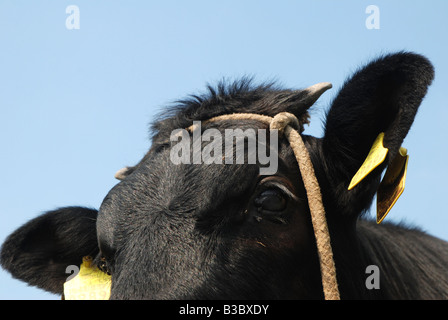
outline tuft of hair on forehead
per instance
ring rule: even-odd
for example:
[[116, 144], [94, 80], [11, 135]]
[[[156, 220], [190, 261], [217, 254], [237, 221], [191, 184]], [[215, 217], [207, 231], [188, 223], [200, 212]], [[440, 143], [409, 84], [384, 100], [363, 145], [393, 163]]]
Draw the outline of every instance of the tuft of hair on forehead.
[[330, 83], [320, 83], [304, 89], [295, 90], [283, 88], [273, 81], [259, 84], [255, 84], [251, 77], [244, 77], [234, 81], [221, 80], [216, 86], [207, 85], [204, 93], [189, 96], [184, 99], [176, 101], [162, 111], [150, 127], [150, 131], [152, 142], [151, 148], [137, 165], [125, 168], [117, 172], [115, 177], [121, 180], [131, 173], [143, 162], [153, 154], [155, 154], [169, 146], [170, 136], [174, 129], [184, 129], [190, 127], [194, 121], [202, 121], [225, 114], [242, 113], [254, 113], [273, 117], [278, 113], [287, 111], [294, 114], [302, 125], [309, 123], [309, 117], [308, 108], [313, 105], [322, 93], [332, 87]]
[[308, 122], [308, 116], [307, 107], [304, 107], [300, 102], [304, 100], [307, 95], [306, 90], [295, 90], [282, 88], [273, 81], [259, 84], [255, 84], [252, 77], [244, 77], [234, 81], [221, 80], [216, 86], [207, 85], [205, 93], [191, 95], [184, 99], [176, 101], [161, 112], [156, 121], [151, 124], [151, 134], [153, 138], [153, 143], [161, 140], [165, 140], [173, 130], [181, 128], [186, 128], [192, 125], [194, 121], [203, 121], [220, 115], [236, 113], [255, 113], [270, 116], [275, 116], [278, 112], [287, 111], [295, 114], [303, 124]]

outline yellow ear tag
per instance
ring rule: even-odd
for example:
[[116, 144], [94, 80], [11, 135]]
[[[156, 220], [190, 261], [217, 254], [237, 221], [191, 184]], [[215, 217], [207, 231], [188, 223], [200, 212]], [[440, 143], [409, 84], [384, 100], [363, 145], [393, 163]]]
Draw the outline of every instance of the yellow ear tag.
[[352, 179], [348, 188], [349, 191], [354, 187], [360, 182], [371, 172], [384, 161], [389, 150], [383, 146], [384, 133], [383, 132], [378, 135], [371, 148], [367, 157], [362, 165]]
[[389, 166], [379, 186], [377, 193], [377, 224], [381, 223], [404, 191], [409, 157], [406, 149], [401, 147], [397, 155]]
[[92, 259], [89, 257], [84, 257], [78, 274], [72, 279], [64, 283], [64, 296], [65, 300], [108, 300], [110, 296], [111, 284], [111, 276], [99, 270], [96, 266], [92, 266]]

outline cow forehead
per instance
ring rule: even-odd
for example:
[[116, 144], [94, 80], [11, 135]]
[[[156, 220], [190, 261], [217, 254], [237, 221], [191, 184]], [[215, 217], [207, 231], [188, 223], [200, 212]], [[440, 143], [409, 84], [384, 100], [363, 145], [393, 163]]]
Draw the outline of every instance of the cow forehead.
[[[202, 217], [211, 213], [216, 214], [217, 209], [223, 214], [227, 214], [226, 207], [233, 201], [249, 199], [258, 181], [264, 177], [260, 175], [260, 164], [224, 164], [175, 164], [170, 157], [172, 147], [166, 145], [162, 148], [152, 147], [150, 151], [135, 168], [133, 172], [111, 190], [101, 206], [99, 216], [98, 233], [108, 233], [107, 242], [112, 242], [115, 235], [127, 230], [130, 222], [136, 223], [140, 222], [146, 224], [156, 218], [162, 220], [180, 216], [189, 217]], [[287, 173], [293, 175], [292, 179], [300, 183], [300, 177], [296, 161], [287, 142], [279, 139], [278, 174]], [[220, 132], [230, 128], [252, 129], [266, 128], [266, 126], [258, 122], [251, 121], [245, 124], [233, 122], [225, 124], [206, 125], [203, 129], [218, 128]], [[125, 234], [119, 238], [126, 238]]]
[[250, 188], [258, 176], [259, 168], [258, 164], [235, 164], [231, 165], [221, 164], [175, 164], [170, 159], [170, 150], [166, 149], [150, 157], [138, 166], [134, 172], [112, 189], [106, 198], [101, 210], [114, 210], [122, 212], [130, 211], [134, 213], [151, 214], [155, 212], [171, 214], [212, 210], [225, 199], [240, 195]]
[[[195, 221], [215, 214], [219, 211], [224, 215], [229, 202], [245, 194], [257, 180], [258, 174], [258, 166], [252, 165], [175, 165], [169, 161], [169, 150], [165, 150], [141, 163], [135, 171], [125, 179], [116, 185], [107, 195], [100, 208], [97, 221], [97, 232], [101, 250], [108, 247], [117, 249], [124, 246], [130, 241], [140, 240], [142, 233], [147, 237], [153, 237], [152, 232], [158, 233], [157, 228], [174, 224], [191, 224]], [[180, 227], [184, 230], [186, 226]]]

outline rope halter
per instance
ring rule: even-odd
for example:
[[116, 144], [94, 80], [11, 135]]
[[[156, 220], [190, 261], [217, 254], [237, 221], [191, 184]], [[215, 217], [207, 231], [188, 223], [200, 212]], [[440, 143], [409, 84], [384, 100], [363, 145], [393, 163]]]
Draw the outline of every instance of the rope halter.
[[[311, 86], [300, 91], [306, 93], [305, 97], [296, 103], [296, 110], [303, 113], [300, 122], [294, 114], [286, 112], [281, 112], [273, 117], [252, 113], [237, 113], [218, 116], [203, 121], [204, 124], [211, 122], [223, 120], [256, 120], [269, 125], [270, 130], [278, 130], [279, 137], [283, 136], [288, 140], [297, 161], [307, 195], [317, 248], [319, 259], [324, 296], [326, 300], [339, 300], [340, 296], [336, 276], [336, 272], [328, 227], [320, 189], [308, 151], [300, 135], [303, 131], [302, 123], [308, 123], [308, 113], [304, 112], [327, 90], [333, 86], [328, 82], [323, 82]], [[120, 180], [125, 178], [129, 169], [126, 167], [117, 172], [115, 177]], [[195, 125], [192, 125], [186, 130], [195, 131]]]
[[[336, 272], [328, 227], [319, 184], [315, 175], [314, 169], [308, 152], [299, 132], [304, 131], [299, 121], [294, 114], [286, 112], [282, 112], [272, 117], [260, 114], [246, 113], [239, 113], [223, 115], [211, 118], [203, 122], [204, 123], [226, 120], [256, 120], [268, 124], [270, 130], [278, 130], [279, 137], [283, 136], [288, 140], [297, 161], [307, 195], [317, 248], [319, 259], [324, 296], [326, 300], [339, 300], [340, 296], [336, 276]], [[187, 129], [194, 130], [194, 125]]]

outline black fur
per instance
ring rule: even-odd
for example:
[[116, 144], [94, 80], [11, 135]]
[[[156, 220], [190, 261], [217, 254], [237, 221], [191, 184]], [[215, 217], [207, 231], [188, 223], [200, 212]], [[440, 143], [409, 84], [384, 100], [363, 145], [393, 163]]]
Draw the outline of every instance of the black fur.
[[66, 268], [71, 265], [79, 266], [81, 262], [80, 257], [89, 255], [96, 256], [99, 251], [97, 243], [95, 230], [97, 210], [79, 207], [67, 207], [48, 212], [30, 221], [11, 234], [3, 244], [0, 258], [2, 266], [11, 272], [12, 276], [33, 285], [59, 294], [62, 290], [61, 286], [69, 276], [66, 272]]
[[[245, 78], [230, 84], [221, 83], [215, 88], [208, 86], [208, 92], [178, 102], [152, 125], [152, 147], [142, 160], [126, 172], [126, 178], [109, 192], [98, 211], [82, 208], [65, 208], [50, 212], [29, 222], [11, 235], [2, 246], [1, 265], [16, 277], [49, 291], [61, 293], [67, 265], [80, 263], [83, 255], [105, 257], [112, 276], [111, 299], [214, 299], [218, 298], [245, 299], [319, 299], [323, 298], [319, 266], [306, 196], [296, 161], [288, 144], [284, 140], [279, 143], [279, 171], [272, 177], [259, 176], [259, 164], [218, 165], [176, 165], [171, 162], [169, 137], [173, 130], [190, 126], [194, 120], [205, 120], [214, 116], [237, 112], [259, 113], [273, 116], [282, 111], [293, 112], [304, 123], [307, 118], [307, 106], [298, 107], [300, 101], [306, 101], [307, 91], [283, 89], [273, 84], [254, 85], [250, 79]], [[331, 237], [342, 299], [427, 299], [448, 298], [448, 243], [432, 237], [417, 229], [385, 223], [379, 226], [363, 219], [362, 215], [370, 205], [379, 183], [381, 173], [398, 151], [411, 126], [417, 111], [434, 76], [433, 67], [425, 57], [410, 53], [402, 52], [381, 57], [360, 69], [346, 82], [327, 113], [324, 138], [302, 135], [310, 153], [322, 191]], [[352, 190], [347, 190], [349, 182], [365, 158], [375, 138], [381, 132], [385, 132], [385, 146], [389, 148], [388, 160]], [[380, 268], [381, 285], [379, 290], [367, 290], [365, 269], [370, 264]], [[254, 121], [224, 121], [211, 125], [219, 130], [227, 128], [262, 128], [266, 126]], [[280, 210], [267, 210], [259, 203], [267, 196]], [[279, 193], [277, 198], [269, 198], [274, 191]]]

